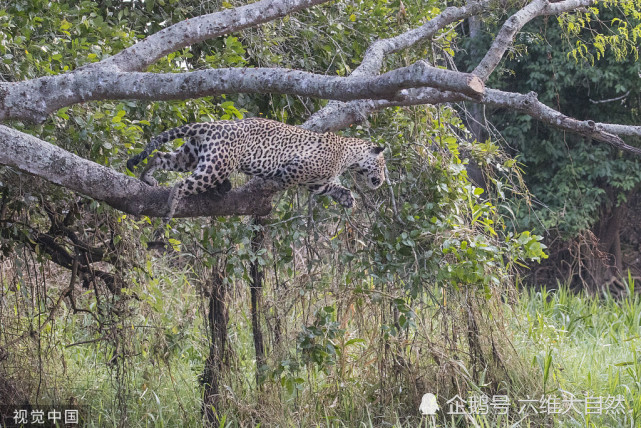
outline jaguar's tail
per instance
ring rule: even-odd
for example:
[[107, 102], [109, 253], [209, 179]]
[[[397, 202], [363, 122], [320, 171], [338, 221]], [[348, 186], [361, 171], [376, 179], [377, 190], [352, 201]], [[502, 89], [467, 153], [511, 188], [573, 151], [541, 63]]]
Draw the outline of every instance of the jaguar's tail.
[[159, 148], [164, 144], [177, 138], [190, 137], [194, 136], [197, 130], [193, 129], [193, 125], [188, 124], [162, 132], [153, 138], [148, 144], [142, 152], [130, 158], [127, 162], [127, 169], [131, 171], [141, 162], [145, 159], [155, 150]]

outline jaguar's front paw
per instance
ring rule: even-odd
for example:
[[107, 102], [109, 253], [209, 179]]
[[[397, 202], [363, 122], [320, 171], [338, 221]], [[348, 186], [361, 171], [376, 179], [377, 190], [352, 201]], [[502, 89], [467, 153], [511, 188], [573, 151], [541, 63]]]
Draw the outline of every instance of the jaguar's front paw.
[[349, 193], [347, 193], [343, 195], [342, 194], [338, 201], [343, 207], [348, 208], [353, 208], [355, 204], [355, 200], [353, 196]]

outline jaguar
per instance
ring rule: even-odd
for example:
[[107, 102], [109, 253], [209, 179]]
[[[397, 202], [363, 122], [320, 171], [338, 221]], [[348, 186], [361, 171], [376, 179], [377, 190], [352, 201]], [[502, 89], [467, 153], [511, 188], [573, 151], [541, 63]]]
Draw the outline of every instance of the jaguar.
[[188, 124], [160, 133], [152, 139], [143, 151], [128, 160], [127, 167], [131, 172], [141, 162], [167, 142], [180, 138], [185, 139], [185, 143], [173, 152], [157, 152], [148, 162], [141, 176], [141, 180], [149, 185], [157, 185], [152, 173], [159, 169], [183, 172], [192, 171], [191, 175], [175, 184], [170, 193], [165, 220], [171, 219], [181, 199], [187, 195], [202, 193], [214, 188], [229, 190], [230, 186], [228, 178], [233, 171], [240, 171], [250, 176], [276, 181], [284, 188], [296, 185], [304, 186], [315, 195], [327, 195], [346, 208], [354, 207], [355, 200], [350, 190], [340, 185], [339, 176], [347, 170], [354, 172], [356, 178], [372, 189], [378, 188], [385, 180], [385, 160], [383, 154], [384, 148], [362, 139], [345, 137], [330, 133], [319, 133], [276, 121], [260, 118], [249, 118], [235, 121], [218, 121]]

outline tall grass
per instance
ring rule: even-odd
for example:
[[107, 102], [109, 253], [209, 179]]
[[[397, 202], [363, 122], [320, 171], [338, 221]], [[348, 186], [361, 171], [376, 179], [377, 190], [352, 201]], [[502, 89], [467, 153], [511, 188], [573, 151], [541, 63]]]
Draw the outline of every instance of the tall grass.
[[[449, 426], [508, 427], [516, 426], [601, 427], [641, 427], [641, 299], [631, 278], [627, 298], [618, 301], [608, 294], [593, 296], [571, 292], [563, 285], [554, 290], [521, 290], [510, 303], [502, 303], [502, 313], [487, 315], [504, 323], [515, 357], [501, 358], [505, 367], [484, 369], [476, 376], [453, 355], [441, 355], [440, 365], [435, 363], [434, 348], [425, 345], [426, 354], [405, 355], [407, 364], [398, 368], [406, 373], [386, 373], [390, 378], [415, 379], [415, 383], [398, 390], [399, 382], [386, 382], [398, 389], [391, 394], [399, 399], [380, 404], [380, 385], [371, 379], [386, 350], [365, 345], [378, 336], [357, 318], [367, 319], [367, 306], [351, 318], [343, 317], [341, 327], [349, 332], [333, 344], [339, 354], [335, 366], [330, 372], [301, 367], [290, 385], [281, 384], [284, 378], [268, 380], [260, 389], [256, 386], [251, 324], [246, 289], [232, 292], [229, 339], [234, 353], [230, 358], [231, 372], [222, 385], [225, 409], [219, 409], [221, 427], [255, 425], [259, 420], [262, 426]], [[128, 335], [132, 346], [125, 361], [126, 427], [202, 427], [200, 375], [208, 352], [198, 286], [189, 275], [174, 275], [172, 282], [152, 283], [140, 287], [135, 318], [128, 318], [129, 325], [116, 326]], [[56, 348], [43, 372], [41, 397], [56, 403], [71, 397], [90, 411], [90, 427], [123, 426], [122, 406], [116, 400], [116, 370], [109, 348], [89, 342], [86, 325], [91, 321], [77, 314], [64, 323], [55, 323], [45, 333], [41, 346]], [[617, 414], [590, 414], [573, 410], [557, 415], [519, 415], [517, 400], [571, 395], [578, 398], [623, 396], [625, 412]], [[508, 417], [496, 414], [446, 415], [447, 402], [457, 390], [467, 390], [468, 394], [508, 395], [513, 404]], [[400, 351], [409, 343], [428, 342], [441, 333], [438, 314], [444, 308], [425, 304], [416, 315], [416, 331], [402, 338], [390, 341], [392, 347]], [[415, 393], [436, 392], [441, 410], [435, 417], [420, 417], [406, 389], [414, 389]], [[456, 373], [463, 385], [436, 391], [429, 380]], [[489, 370], [505, 370], [511, 382], [504, 385], [489, 385]], [[295, 352], [296, 343], [288, 342], [280, 352]], [[449, 301], [448, 311], [467, 310]], [[351, 333], [364, 340], [350, 341]], [[297, 324], [301, 320], [287, 319], [286, 323]], [[29, 358], [37, 360], [37, 348]], [[21, 355], [31, 355], [25, 349]]]
[[515, 334], [514, 343], [523, 359], [538, 367], [541, 375], [540, 381], [546, 394], [572, 394], [578, 397], [613, 397], [621, 394], [625, 400], [626, 413], [613, 415], [588, 414], [572, 411], [554, 418], [558, 426], [615, 427], [636, 427], [641, 425], [641, 310], [641, 298], [634, 288], [634, 281], [630, 278], [628, 282], [628, 297], [617, 301], [608, 293], [598, 296], [588, 296], [583, 293], [572, 293], [563, 285], [554, 290], [524, 291], [519, 296], [518, 304], [512, 310], [512, 330]]
[[[533, 377], [531, 384], [509, 390], [511, 400], [549, 396], [604, 397], [624, 396], [626, 414], [588, 414], [574, 410], [555, 416], [531, 415], [521, 420], [515, 416], [518, 408], [512, 407], [512, 417], [474, 415], [454, 417], [440, 414], [433, 419], [440, 426], [510, 427], [515, 426], [601, 427], [638, 427], [641, 420], [641, 299], [636, 293], [623, 300], [615, 300], [610, 295], [594, 296], [570, 292], [565, 286], [554, 290], [525, 290], [519, 293], [515, 306], [505, 305], [505, 320], [512, 335], [512, 343], [521, 358], [505, 368], [515, 372], [527, 371]], [[129, 408], [132, 426], [198, 426], [200, 422], [200, 400], [197, 377], [201, 367], [196, 358], [179, 353], [168, 359], [168, 363], [150, 367], [136, 363], [132, 364], [130, 380], [138, 398]], [[364, 385], [357, 381], [359, 372], [364, 367], [351, 367], [349, 381], [345, 382], [321, 373], [307, 373], [306, 381], [317, 385], [316, 395], [334, 381], [340, 391], [342, 414], [337, 414], [332, 407], [300, 401], [300, 390], [288, 394], [267, 385], [267, 396], [272, 392], [277, 395], [262, 398], [265, 406], [260, 415], [266, 425], [297, 426], [381, 426], [375, 403], [363, 393]], [[225, 403], [237, 403], [238, 407], [226, 409], [220, 426], [244, 426], [252, 412], [247, 403], [255, 399], [250, 324], [247, 318], [248, 308], [238, 301], [232, 338], [237, 355], [239, 379], [225, 391], [229, 398]], [[77, 378], [79, 388], [93, 384], [80, 397], [93, 408], [95, 426], [116, 425], [115, 416], [110, 411], [113, 392], [109, 383], [109, 374], [98, 361], [91, 361], [91, 355], [78, 351], [66, 358], [81, 361], [92, 380]], [[408, 424], [402, 412], [395, 417], [387, 415], [384, 425], [403, 426], [416, 426], [416, 422]], [[433, 426], [432, 419], [422, 418], [420, 426]], [[475, 391], [484, 391], [484, 384], [480, 382]], [[441, 403], [450, 397], [440, 397]]]

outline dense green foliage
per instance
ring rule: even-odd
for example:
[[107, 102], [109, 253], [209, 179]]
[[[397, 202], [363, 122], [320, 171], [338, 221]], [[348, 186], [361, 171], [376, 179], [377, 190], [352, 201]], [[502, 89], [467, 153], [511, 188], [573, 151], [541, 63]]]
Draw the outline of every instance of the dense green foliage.
[[[514, 51], [505, 60], [500, 71], [490, 79], [493, 87], [519, 93], [536, 92], [540, 101], [571, 117], [605, 123], [638, 124], [640, 115], [641, 95], [637, 83], [641, 67], [635, 60], [639, 19], [627, 8], [633, 5], [624, 2], [582, 14], [533, 21], [516, 37]], [[492, 120], [502, 137], [522, 165], [527, 186], [536, 199], [533, 205], [520, 204], [517, 213], [522, 228], [541, 232], [556, 229], [566, 238], [574, 237], [581, 231], [589, 230], [615, 206], [625, 202], [641, 181], [639, 159], [603, 144], [562, 132], [541, 124], [532, 118], [512, 111], [492, 111]], [[489, 23], [485, 33], [466, 46], [472, 51], [484, 52], [497, 28]], [[472, 66], [476, 59], [461, 55], [459, 60]], [[625, 23], [620, 8], [626, 12]], [[610, 31], [605, 23], [615, 27]]]
[[[521, 154], [520, 160], [526, 165], [527, 185], [546, 208], [538, 211], [540, 222], [530, 220], [523, 223], [526, 228], [559, 228], [570, 235], [592, 227], [604, 205], [608, 207], [622, 203], [641, 180], [639, 159], [621, 153], [612, 148], [542, 127], [530, 120], [518, 120], [513, 117], [503, 119], [510, 124], [505, 128], [504, 137], [516, 146]], [[542, 23], [536, 28], [530, 28], [531, 32], [540, 34], [535, 43], [529, 40], [528, 61], [505, 64], [514, 70], [514, 75], [528, 75], [528, 80], [509, 79], [508, 88], [518, 91], [535, 90], [546, 104], [554, 106], [569, 116], [609, 123], [638, 124], [641, 95], [635, 83], [641, 70], [638, 62], [619, 62], [611, 55], [601, 58], [597, 67], [592, 67], [584, 61], [574, 61], [569, 59], [564, 49], [554, 48], [544, 40], [561, 32], [557, 27], [542, 28]], [[532, 139], [536, 139], [539, 144], [532, 144]]]

